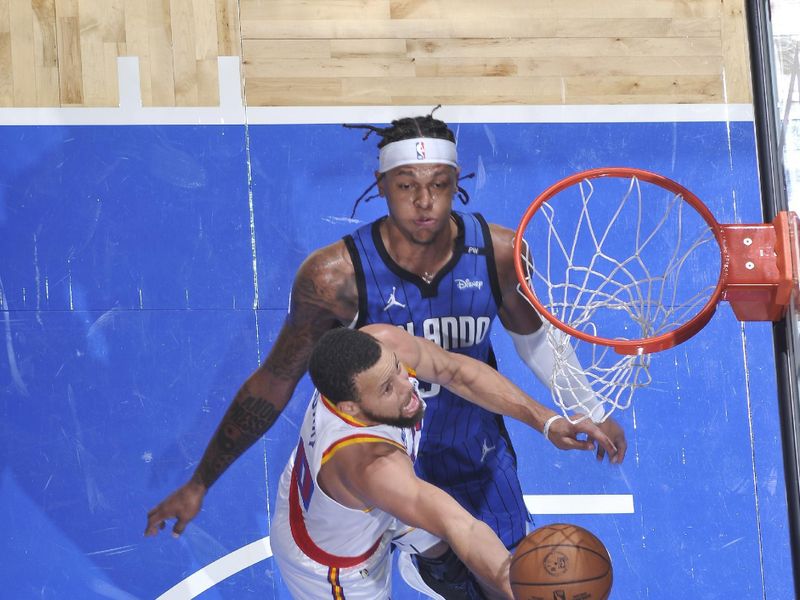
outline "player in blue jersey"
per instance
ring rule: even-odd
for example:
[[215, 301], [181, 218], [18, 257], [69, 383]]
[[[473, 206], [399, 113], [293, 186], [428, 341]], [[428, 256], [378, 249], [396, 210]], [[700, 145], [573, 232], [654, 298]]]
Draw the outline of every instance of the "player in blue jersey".
[[[487, 223], [480, 215], [454, 212], [452, 204], [458, 188], [459, 171], [454, 135], [445, 123], [430, 115], [396, 120], [388, 128], [367, 127], [380, 135], [380, 166], [376, 175], [379, 194], [387, 200], [388, 215], [335, 243], [315, 251], [302, 263], [293, 283], [290, 309], [279, 335], [263, 365], [250, 376], [238, 392], [208, 446], [192, 478], [149, 513], [147, 533], [154, 533], [170, 518], [178, 519], [172, 531], [179, 535], [198, 511], [208, 489], [229, 465], [270, 428], [284, 408], [303, 374], [314, 342], [329, 328], [379, 322], [400, 325], [413, 334], [429, 338], [448, 350], [464, 353], [494, 365], [489, 335], [495, 315], [510, 334], [520, 357], [543, 383], [550, 385], [554, 361], [541, 319], [518, 292], [512, 257], [513, 230]], [[529, 519], [516, 473], [516, 458], [501, 417], [469, 404], [448, 392], [429, 386], [425, 391], [428, 413], [417, 466], [419, 475], [450, 493], [472, 514], [487, 522], [509, 548], [525, 536]], [[562, 449], [597, 449], [598, 460], [607, 454], [612, 463], [623, 462], [627, 446], [623, 430], [611, 417], [601, 421], [602, 408], [598, 405], [589, 418], [575, 424], [554, 414], [543, 429], [551, 443]], [[461, 586], [463, 571], [450, 557], [419, 564], [424, 579], [446, 598], [471, 597], [454, 590]], [[580, 402], [592, 408], [590, 398]]]

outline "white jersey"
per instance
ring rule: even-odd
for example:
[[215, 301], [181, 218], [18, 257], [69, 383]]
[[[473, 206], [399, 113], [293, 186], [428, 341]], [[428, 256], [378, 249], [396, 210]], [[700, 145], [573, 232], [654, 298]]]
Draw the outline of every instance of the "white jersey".
[[[389, 560], [389, 546], [393, 537], [408, 530], [391, 515], [377, 508], [363, 510], [348, 508], [329, 497], [318, 485], [317, 476], [321, 467], [341, 448], [354, 444], [387, 443], [403, 450], [412, 460], [416, 458], [422, 423], [412, 428], [402, 428], [386, 425], [369, 426], [338, 410], [334, 404], [315, 391], [301, 427], [299, 442], [281, 477], [271, 532], [272, 548], [285, 582], [296, 598], [339, 598], [343, 590], [347, 590], [347, 598], [363, 598], [369, 600], [388, 597], [390, 590], [391, 564]], [[431, 545], [436, 539], [425, 531], [417, 530], [424, 536], [424, 545]]]

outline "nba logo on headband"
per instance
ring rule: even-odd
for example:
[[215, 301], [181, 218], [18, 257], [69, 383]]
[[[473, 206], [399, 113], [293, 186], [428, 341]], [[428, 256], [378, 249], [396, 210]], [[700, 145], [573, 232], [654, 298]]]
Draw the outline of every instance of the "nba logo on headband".
[[384, 173], [396, 167], [403, 165], [434, 164], [445, 164], [458, 168], [456, 146], [454, 142], [444, 139], [419, 137], [392, 142], [381, 148], [379, 160], [380, 161], [379, 172]]

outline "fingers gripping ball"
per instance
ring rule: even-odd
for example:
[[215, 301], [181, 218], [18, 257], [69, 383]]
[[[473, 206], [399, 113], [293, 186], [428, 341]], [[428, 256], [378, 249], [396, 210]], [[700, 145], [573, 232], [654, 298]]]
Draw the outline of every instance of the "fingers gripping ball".
[[510, 568], [511, 587], [516, 600], [605, 600], [609, 597], [612, 583], [612, 568], [610, 556], [602, 542], [590, 532], [578, 526], [567, 524], [553, 524], [538, 528], [523, 539], [514, 552]]

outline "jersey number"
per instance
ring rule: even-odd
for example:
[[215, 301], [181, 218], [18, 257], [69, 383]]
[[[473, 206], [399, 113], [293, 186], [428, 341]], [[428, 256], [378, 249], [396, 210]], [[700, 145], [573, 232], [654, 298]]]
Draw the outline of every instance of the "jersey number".
[[294, 466], [294, 478], [297, 483], [300, 496], [303, 502], [305, 510], [308, 510], [311, 498], [314, 491], [314, 483], [307, 459], [302, 438], [301, 438], [297, 448]]

